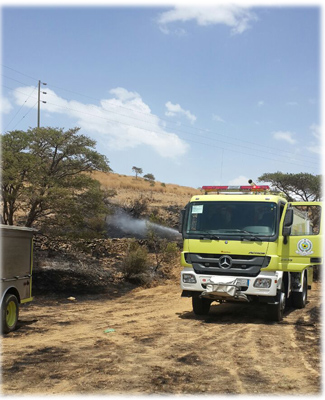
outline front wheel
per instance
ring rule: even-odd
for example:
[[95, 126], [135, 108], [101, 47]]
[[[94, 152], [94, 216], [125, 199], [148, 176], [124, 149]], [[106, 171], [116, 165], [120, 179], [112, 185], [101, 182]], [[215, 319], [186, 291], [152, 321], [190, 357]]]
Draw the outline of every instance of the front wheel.
[[307, 288], [308, 290], [307, 282], [307, 278], [305, 274], [303, 280], [303, 285], [302, 292], [292, 292], [291, 294], [292, 302], [292, 306], [295, 308], [301, 309], [305, 307], [307, 302]]
[[274, 304], [267, 304], [267, 306], [268, 318], [273, 321], [279, 322], [282, 321], [286, 304], [286, 295], [284, 287], [284, 283], [282, 282], [281, 288], [278, 292], [277, 298], [277, 302]]
[[193, 311], [196, 315], [205, 315], [209, 313], [211, 302], [211, 300], [204, 298], [196, 297], [192, 297], [192, 301]]
[[14, 331], [16, 327], [18, 320], [19, 310], [19, 306], [17, 297], [13, 294], [7, 294], [4, 299], [3, 301], [1, 313], [2, 323], [2, 330], [4, 333], [8, 333]]

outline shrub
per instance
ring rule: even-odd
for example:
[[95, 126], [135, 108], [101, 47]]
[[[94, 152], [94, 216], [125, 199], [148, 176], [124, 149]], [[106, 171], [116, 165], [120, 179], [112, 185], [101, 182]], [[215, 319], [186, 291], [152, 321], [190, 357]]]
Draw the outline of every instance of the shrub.
[[148, 252], [146, 248], [141, 246], [136, 242], [132, 241], [129, 246], [127, 253], [122, 263], [122, 271], [126, 278], [135, 277], [144, 273], [148, 272]]
[[144, 215], [145, 215], [148, 209], [148, 204], [149, 200], [148, 199], [141, 196], [140, 197], [133, 200], [128, 203], [130, 204], [124, 204], [122, 207], [125, 211], [133, 217], [135, 218], [139, 218]]
[[164, 250], [164, 261], [166, 262], [170, 262], [175, 257], [179, 254], [179, 250], [176, 242], [168, 242], [165, 247]]

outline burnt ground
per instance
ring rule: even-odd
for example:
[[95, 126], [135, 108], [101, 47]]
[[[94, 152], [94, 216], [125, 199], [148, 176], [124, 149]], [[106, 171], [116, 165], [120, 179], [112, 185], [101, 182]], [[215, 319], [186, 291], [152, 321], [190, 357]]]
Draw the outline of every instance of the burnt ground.
[[113, 294], [79, 295], [72, 301], [61, 295], [36, 296], [33, 302], [22, 307], [18, 330], [3, 338], [2, 355], [2, 392], [7, 395], [30, 394], [258, 394], [304, 395], [321, 393], [320, 304], [320, 287], [318, 283], [310, 293], [309, 302], [304, 310], [288, 310], [282, 323], [267, 322], [263, 309], [245, 305], [224, 304], [212, 306], [210, 314], [205, 317], [197, 317], [192, 313], [190, 299], [181, 298], [178, 283], [169, 282], [163, 285], [123, 291], [118, 289]]
[[198, 317], [193, 314], [190, 299], [180, 297], [179, 277], [180, 267], [177, 260], [169, 266], [169, 280], [162, 275], [144, 287], [125, 281], [119, 269], [129, 242], [121, 239], [72, 243], [60, 242], [50, 244], [41, 238], [35, 247], [34, 301], [21, 307], [18, 330], [2, 338], [2, 393], [6, 395], [37, 394], [220, 394], [257, 394], [298, 395], [321, 394], [321, 284], [316, 282], [310, 292], [306, 308], [301, 310], [288, 309], [281, 324], [270, 322], [266, 319], [264, 306], [257, 307], [247, 304], [213, 304], [208, 316]]

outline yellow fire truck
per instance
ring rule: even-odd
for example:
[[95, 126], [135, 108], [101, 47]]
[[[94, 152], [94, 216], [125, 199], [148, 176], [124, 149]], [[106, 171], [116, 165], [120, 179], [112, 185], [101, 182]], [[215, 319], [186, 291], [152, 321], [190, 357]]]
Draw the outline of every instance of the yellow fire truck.
[[267, 304], [267, 313], [270, 320], [282, 321], [285, 307], [289, 302], [294, 308], [304, 308], [307, 300], [307, 290], [311, 288], [313, 277], [313, 267], [322, 264], [322, 243], [321, 202], [288, 202], [282, 194], [272, 192], [267, 185], [257, 185], [251, 181], [249, 186], [204, 186], [205, 195], [194, 195], [182, 212], [180, 231], [183, 237], [183, 250], [181, 256], [181, 263], [184, 268], [181, 273], [181, 281], [182, 297], [192, 297], [193, 312], [197, 315], [208, 314], [212, 302], [261, 302]]

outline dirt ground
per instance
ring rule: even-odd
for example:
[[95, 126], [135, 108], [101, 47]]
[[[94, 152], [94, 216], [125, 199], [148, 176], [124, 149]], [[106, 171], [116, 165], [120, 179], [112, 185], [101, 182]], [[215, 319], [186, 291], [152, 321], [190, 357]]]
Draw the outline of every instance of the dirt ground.
[[263, 306], [258, 308], [245, 304], [232, 304], [212, 305], [210, 313], [207, 317], [196, 317], [192, 312], [191, 299], [180, 297], [180, 287], [174, 282], [148, 289], [138, 288], [124, 293], [117, 290], [113, 295], [82, 295], [71, 301], [62, 295], [54, 297], [37, 296], [32, 303], [24, 305], [21, 309], [18, 330], [2, 338], [2, 393], [7, 395], [34, 394], [225, 394], [321, 394], [320, 301], [320, 284], [316, 284], [309, 294], [309, 302], [304, 310], [288, 309], [282, 323], [274, 323], [266, 320]]

